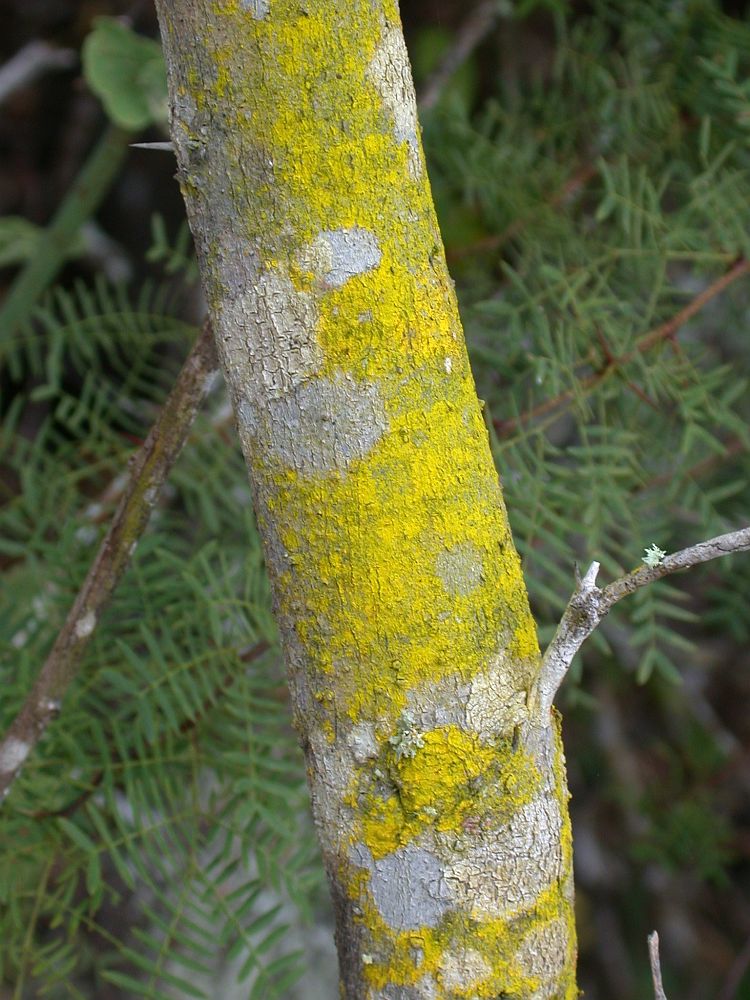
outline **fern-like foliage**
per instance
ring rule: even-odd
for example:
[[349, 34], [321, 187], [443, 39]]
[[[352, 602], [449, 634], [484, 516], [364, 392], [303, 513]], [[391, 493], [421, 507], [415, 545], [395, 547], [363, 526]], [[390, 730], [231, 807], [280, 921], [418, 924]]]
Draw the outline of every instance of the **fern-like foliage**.
[[[55, 997], [97, 996], [107, 983], [129, 997], [212, 997], [217, 966], [231, 962], [235, 977], [254, 998], [283, 997], [302, 967], [287, 942], [290, 905], [305, 911], [322, 878], [307, 813], [301, 755], [291, 732], [286, 692], [250, 497], [223, 393], [217, 390], [198, 423], [125, 577], [66, 698], [63, 715], [48, 731], [0, 815], [0, 974], [20, 998], [31, 990]], [[8, 487], [0, 511], [0, 554], [5, 564], [5, 585], [0, 594], [2, 705], [0, 727], [6, 727], [23, 700], [83, 578], [124, 485], [128, 456], [145, 435], [195, 331], [169, 308], [180, 299], [170, 281], [133, 292], [98, 282], [54, 291], [12, 346], [12, 369], [34, 380], [32, 392], [15, 399], [3, 427], [0, 457]], [[184, 282], [195, 275], [182, 236], [175, 250], [165, 251], [164, 234], [155, 223], [156, 257]], [[32, 434], [28, 429], [29, 413], [38, 415]]]

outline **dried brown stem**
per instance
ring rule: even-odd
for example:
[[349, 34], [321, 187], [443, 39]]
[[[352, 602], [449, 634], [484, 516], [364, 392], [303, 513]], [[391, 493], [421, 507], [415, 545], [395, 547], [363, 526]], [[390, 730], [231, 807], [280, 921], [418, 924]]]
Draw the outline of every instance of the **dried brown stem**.
[[461, 259], [470, 255], [500, 250], [508, 242], [517, 236], [544, 207], [556, 208], [569, 202], [597, 174], [597, 166], [593, 163], [585, 163], [541, 205], [535, 207], [526, 214], [514, 219], [500, 233], [489, 235], [463, 247], [450, 248], [446, 251], [449, 262]]
[[[734, 436], [722, 442], [726, 450], [721, 454], [712, 454], [698, 461], [683, 472], [679, 473], [681, 479], [688, 480], [696, 480], [732, 458], [747, 450], [747, 443], [742, 439]], [[675, 473], [671, 470], [654, 477], [638, 488], [636, 494], [641, 495], [654, 489], [663, 487], [674, 479]]]
[[59, 713], [62, 699], [74, 677], [83, 652], [90, 641], [100, 615], [123, 575], [135, 547], [145, 528], [162, 486], [183, 445], [217, 363], [210, 324], [206, 321], [156, 422], [132, 462], [129, 483], [80, 591], [26, 700], [0, 743], [0, 803], [4, 800], [13, 782], [50, 723]]

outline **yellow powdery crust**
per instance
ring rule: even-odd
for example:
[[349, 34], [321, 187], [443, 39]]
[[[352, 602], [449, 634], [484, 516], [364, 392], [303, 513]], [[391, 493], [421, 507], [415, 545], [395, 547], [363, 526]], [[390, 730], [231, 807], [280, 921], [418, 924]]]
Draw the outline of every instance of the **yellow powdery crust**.
[[[488, 919], [476, 914], [451, 911], [435, 926], [397, 933], [383, 921], [367, 890], [367, 876], [360, 870], [350, 879], [349, 890], [359, 906], [367, 940], [363, 973], [366, 981], [379, 990], [387, 985], [414, 985], [428, 975], [436, 985], [436, 1000], [459, 998], [532, 997], [540, 986], [540, 977], [527, 967], [524, 955], [538, 956], [551, 941], [565, 942], [566, 950], [556, 1000], [576, 1000], [574, 913], [567, 893], [573, 876], [569, 821], [565, 817], [561, 877], [543, 890], [533, 905], [502, 918]], [[351, 837], [354, 843], [359, 834], [376, 860], [404, 846], [431, 827], [439, 833], [473, 834], [498, 828], [539, 793], [541, 777], [532, 759], [509, 741], [485, 744], [474, 734], [449, 726], [421, 734], [412, 730], [404, 735], [404, 742], [392, 738], [374, 771], [373, 784], [396, 784], [395, 793], [384, 799], [374, 791], [359, 798], [359, 814], [364, 816]], [[561, 797], [567, 798], [562, 751], [558, 735], [555, 774]]]
[[[307, 383], [324, 378], [355, 389], [360, 382], [381, 399], [388, 428], [370, 450], [341, 469], [299, 470], [249, 439], [244, 443], [288, 559], [286, 572], [271, 566], [280, 613], [295, 625], [313, 676], [313, 694], [321, 700], [336, 674], [336, 702], [330, 710], [352, 720], [399, 717], [409, 688], [456, 673], [467, 679], [486, 665], [502, 638], [511, 659], [527, 664], [518, 688], [528, 685], [538, 643], [476, 396], [417, 136], [408, 136], [378, 88], [373, 68], [385, 62], [392, 69], [400, 57], [393, 41], [398, 9], [357, 0], [343, 8], [274, 0], [271, 17], [251, 17], [240, 3], [220, 4], [221, 27], [212, 41], [216, 80], [212, 93], [194, 95], [208, 116], [220, 108], [223, 125], [238, 143], [237, 188], [256, 170], [259, 178], [245, 217], [238, 220], [264, 271], [280, 273], [315, 304], [316, 336], [322, 361]], [[331, 286], [316, 272], [310, 248], [326, 234], [353, 230], [367, 233], [379, 255], [378, 263]], [[477, 556], [456, 584], [439, 570], [460, 545]], [[237, 56], [245, 37], [254, 57], [237, 73]], [[414, 171], [415, 150], [423, 169]]]
[[[317, 724], [333, 743], [358, 723], [375, 724], [384, 786], [364, 785], [353, 804], [359, 834], [377, 860], [432, 826], [436, 837], [467, 831], [474, 820], [494, 822], [522, 805], [537, 779], [525, 757], [500, 733], [496, 746], [451, 725], [422, 735], [411, 756], [390, 743], [411, 693], [451, 677], [469, 680], [502, 652], [513, 665], [520, 693], [530, 685], [539, 653], [535, 631], [466, 355], [453, 289], [447, 271], [419, 142], [378, 89], [374, 67], [390, 66], [398, 88], [397, 7], [353, 0], [342, 7], [318, 1], [272, 0], [270, 5], [219, 1], [212, 6], [218, 26], [206, 42], [212, 66], [187, 73], [177, 98], [197, 107], [195, 134], [187, 135], [198, 165], [207, 155], [201, 121], [222, 132], [230, 154], [212, 175], [247, 198], [231, 221], [236, 246], [246, 246], [259, 274], [279, 279], [268, 287], [291, 287], [309, 303], [319, 364], [304, 384], [363, 386], [382, 401], [385, 429], [338, 466], [311, 470], [270, 448], [263, 430], [243, 429], [257, 494], [274, 525], [270, 564], [279, 615], [293, 629], [307, 667], [307, 687], [319, 708]], [[362, 871], [347, 886], [373, 942], [363, 959], [363, 975], [373, 986], [414, 983], [429, 974], [446, 996], [463, 996], [449, 959], [475, 949], [482, 978], [466, 987], [466, 997], [531, 996], [538, 983], [514, 957], [529, 933], [571, 911], [558, 885], [538, 905], [510, 921], [480, 921], [469, 914], [449, 913], [437, 927], [397, 934], [385, 925], [371, 902]], [[312, 251], [327, 235], [357, 229], [377, 248], [377, 262], [344, 279], [329, 280]], [[209, 298], [219, 316], [228, 297], [221, 232], [204, 251]], [[184, 179], [191, 201], [200, 203], [202, 177]], [[559, 997], [573, 1000], [566, 985]]]
[[[511, 542], [494, 471], [480, 462], [487, 441], [480, 417], [465, 404], [444, 400], [400, 414], [390, 412], [390, 429], [365, 460], [353, 462], [345, 474], [306, 476], [279, 470], [275, 496], [269, 505], [288, 556], [289, 570], [278, 581], [282, 610], [296, 621], [296, 630], [323, 691], [335, 687], [342, 708], [354, 722], [364, 719], [395, 720], [404, 708], [409, 690], [455, 673], [467, 680], [491, 660], [500, 636], [508, 635], [508, 656], [521, 664], [535, 648], [535, 631], [527, 608], [519, 562]], [[467, 592], [457, 591], [440, 571], [440, 557], [469, 542], [474, 558], [473, 587]]]
[[[533, 997], [541, 984], [540, 977], [531, 973], [522, 960], [525, 942], [532, 938], [544, 940], [545, 930], [566, 919], [570, 908], [557, 884], [544, 892], [535, 906], [505, 919], [479, 919], [462, 913], [452, 912], [446, 915], [435, 928], [427, 927], [395, 933], [386, 925], [371, 900], [364, 903], [360, 919], [364, 927], [368, 950], [364, 951], [363, 972], [365, 980], [376, 989], [392, 986], [410, 986], [429, 976], [437, 986], [436, 1000], [452, 1000], [463, 997], [491, 1000], [501, 996], [522, 1000]], [[573, 966], [566, 966], [554, 1000], [577, 1000]], [[361, 885], [358, 899], [368, 900], [366, 888]], [[469, 974], [457, 975], [463, 963], [470, 970]]]
[[514, 813], [533, 798], [539, 787], [540, 775], [531, 758], [520, 748], [514, 748], [510, 740], [502, 739], [484, 744], [477, 735], [451, 725], [420, 734], [412, 731], [389, 739], [379, 761], [356, 775], [353, 781], [363, 788], [355, 805], [358, 821], [352, 833], [352, 843], [363, 841], [376, 860], [407, 844], [429, 828], [441, 833], [469, 833], [496, 828], [507, 822]]

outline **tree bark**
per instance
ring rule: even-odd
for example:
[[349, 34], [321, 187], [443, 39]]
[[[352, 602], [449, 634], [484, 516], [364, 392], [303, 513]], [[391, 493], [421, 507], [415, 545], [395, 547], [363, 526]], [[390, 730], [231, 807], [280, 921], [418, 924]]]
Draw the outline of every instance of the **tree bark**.
[[348, 1000], [442, 1000], [446, 998], [575, 998], [571, 847], [563, 755], [556, 715], [540, 708], [538, 643], [466, 352], [425, 171], [409, 67], [396, 6], [387, 0], [237, 0], [220, 4], [192, 0], [157, 0], [169, 74], [173, 141], [206, 296], [250, 474], [290, 682], [296, 725], [306, 753], [313, 810], [336, 911], [342, 997]]

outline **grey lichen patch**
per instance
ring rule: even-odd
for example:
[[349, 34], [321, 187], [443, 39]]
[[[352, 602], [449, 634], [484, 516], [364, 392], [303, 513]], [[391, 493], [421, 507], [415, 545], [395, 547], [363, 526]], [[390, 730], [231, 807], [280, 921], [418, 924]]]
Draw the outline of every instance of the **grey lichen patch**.
[[380, 264], [382, 254], [378, 240], [375, 234], [368, 230], [358, 226], [353, 227], [321, 231], [313, 242], [305, 248], [299, 256], [301, 266], [317, 275], [327, 287], [340, 287], [351, 278], [375, 268]]
[[498, 829], [476, 833], [462, 855], [449, 863], [445, 870], [445, 878], [456, 906], [469, 907], [478, 915], [490, 919], [509, 916], [531, 908], [543, 890], [557, 881], [562, 873], [562, 856], [560, 847], [562, 820], [559, 807], [551, 789], [545, 788], [539, 796], [519, 809], [508, 822]]
[[468, 948], [451, 951], [444, 954], [440, 962], [439, 981], [445, 990], [452, 992], [467, 991], [477, 987], [492, 974], [492, 968], [483, 956], [478, 951]]
[[486, 668], [472, 677], [468, 684], [468, 692], [464, 702], [466, 724], [480, 733], [504, 735], [528, 718], [527, 698], [526, 691], [518, 688], [518, 681], [513, 664], [506, 653], [500, 652], [491, 658]]
[[381, 917], [390, 928], [397, 932], [437, 926], [451, 905], [451, 894], [444, 878], [441, 861], [431, 851], [412, 843], [378, 860], [374, 860], [368, 848], [362, 844], [353, 845], [350, 853], [353, 862], [371, 873], [370, 892]]
[[15, 738], [10, 738], [6, 740], [0, 752], [0, 773], [11, 773], [15, 771], [23, 764], [29, 753], [31, 748], [29, 743]]
[[241, 0], [241, 7], [248, 12], [253, 19], [260, 20], [266, 18], [270, 10], [270, 0]]
[[[262, 388], [269, 397], [283, 395], [314, 375], [322, 365], [322, 352], [315, 335], [317, 309], [312, 296], [296, 289], [288, 276], [278, 272], [265, 272], [257, 277], [252, 287], [231, 299], [222, 311], [219, 334], [231, 342], [226, 352], [229, 365], [237, 364], [254, 385]], [[237, 357], [242, 350], [244, 346], [245, 358]]]
[[418, 178], [422, 171], [422, 165], [418, 135], [418, 127], [415, 96], [408, 55], [401, 30], [397, 27], [388, 27], [384, 31], [380, 44], [368, 68], [368, 75], [380, 94], [385, 108], [393, 121], [393, 134], [398, 142], [407, 142], [409, 149], [409, 172], [414, 179]]
[[517, 954], [517, 958], [526, 975], [540, 980], [547, 986], [533, 993], [534, 1000], [550, 1000], [558, 995], [558, 980], [566, 967], [568, 952], [568, 927], [565, 919], [557, 919], [533, 928], [525, 938]]
[[482, 583], [482, 555], [480, 549], [470, 541], [464, 541], [450, 548], [442, 550], [438, 555], [436, 563], [437, 574], [442, 580], [447, 591], [454, 596], [467, 596]]
[[274, 430], [269, 442], [271, 453], [303, 475], [313, 475], [337, 470], [344, 471], [350, 463], [367, 455], [387, 430], [388, 423], [381, 394], [376, 384], [356, 380], [346, 373], [338, 372], [330, 378], [316, 378], [301, 385], [292, 393], [269, 402], [267, 417]]

